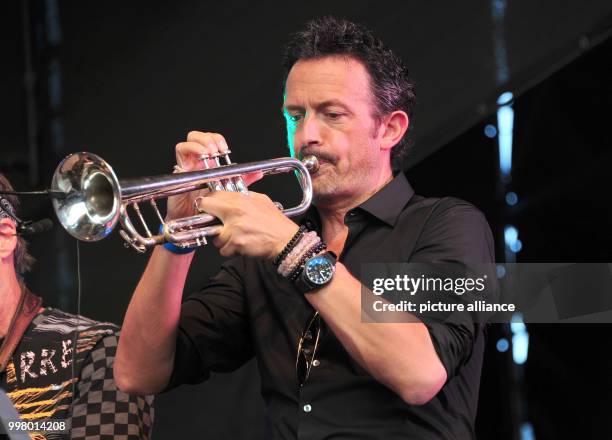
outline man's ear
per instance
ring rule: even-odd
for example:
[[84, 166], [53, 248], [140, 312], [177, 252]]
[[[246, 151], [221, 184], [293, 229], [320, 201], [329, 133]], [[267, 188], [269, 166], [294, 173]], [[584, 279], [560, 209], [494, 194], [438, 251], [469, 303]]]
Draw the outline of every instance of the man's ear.
[[380, 129], [381, 136], [380, 148], [383, 150], [389, 150], [398, 144], [408, 129], [409, 125], [409, 118], [405, 111], [397, 110], [384, 117]]
[[0, 220], [0, 258], [4, 259], [9, 256], [13, 253], [16, 247], [17, 243], [16, 228], [14, 222], [5, 217]]

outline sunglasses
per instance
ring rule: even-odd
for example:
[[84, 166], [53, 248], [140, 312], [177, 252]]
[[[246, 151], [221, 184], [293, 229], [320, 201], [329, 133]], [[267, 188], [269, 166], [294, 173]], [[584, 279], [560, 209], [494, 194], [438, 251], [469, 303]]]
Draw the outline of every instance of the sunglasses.
[[321, 319], [318, 311], [315, 311], [303, 332], [298, 342], [298, 348], [296, 362], [296, 376], [300, 389], [305, 384], [308, 379], [312, 367], [314, 362], [317, 362], [315, 358], [316, 353], [319, 343], [321, 331]]

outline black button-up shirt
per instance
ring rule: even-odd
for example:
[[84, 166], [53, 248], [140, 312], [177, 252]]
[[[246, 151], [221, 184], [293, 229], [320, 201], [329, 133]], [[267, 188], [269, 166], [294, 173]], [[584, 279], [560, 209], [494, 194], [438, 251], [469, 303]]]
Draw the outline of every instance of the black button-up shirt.
[[[434, 346], [448, 376], [446, 384], [432, 400], [421, 406], [410, 406], [391, 390], [379, 383], [354, 360], [324, 323], [315, 363], [303, 388], [298, 387], [295, 370], [298, 339], [313, 313], [313, 308], [290, 282], [278, 275], [271, 262], [255, 258], [239, 257], [226, 262], [206, 287], [188, 297], [182, 306], [174, 369], [168, 389], [184, 383], [198, 383], [208, 378], [211, 372], [231, 372], [256, 355], [260, 374], [271, 439], [473, 439], [485, 333], [479, 324], [456, 327], [447, 323], [427, 323]], [[369, 262], [458, 262], [485, 263], [494, 261], [492, 235], [483, 214], [467, 202], [451, 198], [433, 199], [416, 195], [402, 173], [360, 206], [347, 213], [345, 220], [349, 234], [340, 260], [355, 277], [360, 278], [360, 265]], [[309, 227], [319, 229], [321, 224], [314, 206], [301, 221]], [[395, 344], [392, 339], [379, 344]]]

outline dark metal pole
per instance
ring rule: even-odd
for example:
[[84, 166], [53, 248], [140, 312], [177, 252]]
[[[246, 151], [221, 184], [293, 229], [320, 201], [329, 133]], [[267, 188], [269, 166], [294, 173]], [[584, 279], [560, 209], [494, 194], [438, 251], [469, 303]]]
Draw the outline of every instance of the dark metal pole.
[[31, 188], [38, 185], [39, 175], [39, 148], [37, 135], [38, 131], [37, 109], [35, 95], [36, 75], [32, 67], [31, 27], [29, 22], [31, 21], [29, 0], [22, 0], [22, 22], [24, 53], [24, 86], [26, 98], [26, 133], [28, 148], [28, 182]]

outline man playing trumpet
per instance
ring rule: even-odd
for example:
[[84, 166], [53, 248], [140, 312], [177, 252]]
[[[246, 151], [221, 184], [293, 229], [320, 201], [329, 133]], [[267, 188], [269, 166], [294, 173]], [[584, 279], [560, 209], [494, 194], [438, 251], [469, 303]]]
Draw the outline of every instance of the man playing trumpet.
[[[234, 370], [256, 355], [258, 361], [271, 438], [472, 438], [484, 344], [483, 330], [478, 324], [462, 326], [440, 323], [362, 323], [361, 318], [361, 283], [358, 278], [361, 262], [381, 261], [492, 262], [492, 238], [484, 216], [471, 205], [456, 199], [428, 199], [415, 195], [403, 173], [393, 174], [392, 161], [405, 153], [405, 137], [415, 102], [414, 87], [402, 62], [371, 33], [359, 25], [329, 17], [313, 21], [291, 39], [286, 52], [283, 108], [291, 153], [300, 157], [315, 155], [319, 161], [319, 170], [313, 174], [314, 205], [298, 224], [284, 216], [267, 196], [256, 193], [217, 191], [197, 199], [197, 208], [218, 217], [223, 224], [213, 243], [228, 260], [209, 284], [181, 304], [184, 283], [194, 254], [168, 245], [156, 247], [135, 291], [125, 318], [115, 366], [115, 378], [121, 390], [138, 393], [158, 393], [184, 383], [198, 383], [208, 378], [211, 372]], [[202, 155], [224, 154], [229, 147], [221, 134], [192, 132], [176, 148], [177, 165], [184, 171], [202, 168]], [[193, 215], [196, 193], [169, 198], [167, 219]]]

